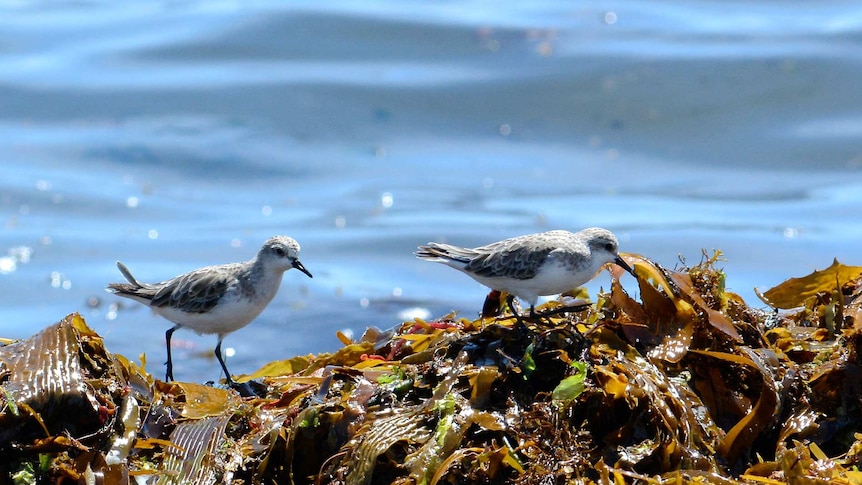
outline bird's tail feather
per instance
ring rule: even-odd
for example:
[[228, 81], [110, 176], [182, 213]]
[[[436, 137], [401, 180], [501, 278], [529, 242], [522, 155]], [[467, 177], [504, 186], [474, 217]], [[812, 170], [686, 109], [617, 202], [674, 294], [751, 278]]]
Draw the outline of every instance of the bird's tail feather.
[[140, 287], [142, 286], [134, 277], [131, 273], [129, 269], [121, 262], [117, 260], [117, 266], [120, 271], [126, 280], [133, 285]]
[[426, 245], [420, 246], [415, 254], [418, 258], [435, 262], [439, 262], [456, 261], [466, 263], [470, 261], [475, 255], [471, 250], [445, 244], [431, 242]]

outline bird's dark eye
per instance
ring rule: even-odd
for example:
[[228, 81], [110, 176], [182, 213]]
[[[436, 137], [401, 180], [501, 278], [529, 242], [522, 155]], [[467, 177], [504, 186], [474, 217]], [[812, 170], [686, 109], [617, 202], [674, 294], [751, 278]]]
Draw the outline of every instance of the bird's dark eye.
[[278, 256], [282, 257], [285, 256], [285, 252], [283, 248], [277, 247], [279, 248], [275, 248], [275, 252]]
[[615, 248], [613, 243], [606, 243], [603, 248], [609, 252], [614, 252]]

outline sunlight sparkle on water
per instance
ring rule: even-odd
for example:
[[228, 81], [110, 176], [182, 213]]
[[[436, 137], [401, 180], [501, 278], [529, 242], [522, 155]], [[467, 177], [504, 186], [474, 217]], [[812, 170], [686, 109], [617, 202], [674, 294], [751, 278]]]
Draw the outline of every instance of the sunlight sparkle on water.
[[65, 277], [62, 273], [55, 271], [51, 273], [51, 286], [55, 288], [61, 288], [65, 290], [71, 289], [72, 284], [70, 280]]
[[431, 317], [431, 313], [429, 309], [421, 307], [410, 307], [399, 312], [398, 315], [399, 318], [405, 321], [410, 321], [416, 319], [427, 320]]
[[108, 305], [107, 310], [105, 314], [105, 318], [110, 321], [110, 320], [114, 320], [117, 318], [118, 314], [119, 307], [119, 303], [115, 302]]
[[30, 247], [26, 246], [19, 246], [8, 249], [8, 256], [14, 258], [17, 262], [26, 263], [30, 261], [32, 251]]
[[8, 257], [0, 257], [0, 274], [7, 274], [12, 272], [16, 270], [17, 264], [14, 258]]

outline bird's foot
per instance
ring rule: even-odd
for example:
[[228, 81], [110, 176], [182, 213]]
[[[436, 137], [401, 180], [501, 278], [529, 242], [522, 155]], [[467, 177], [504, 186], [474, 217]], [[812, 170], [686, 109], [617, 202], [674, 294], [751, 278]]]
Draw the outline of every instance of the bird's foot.
[[557, 315], [568, 313], [579, 312], [584, 311], [590, 308], [592, 304], [587, 302], [568, 306], [564, 306], [535, 313], [531, 313], [531, 318], [546, 318]]
[[251, 381], [240, 383], [238, 383], [232, 380], [228, 380], [227, 384], [229, 388], [230, 388], [238, 392], [241, 397], [262, 397], [265, 393], [265, 389], [260, 389], [261, 393], [257, 392], [252, 385], [254, 383]]

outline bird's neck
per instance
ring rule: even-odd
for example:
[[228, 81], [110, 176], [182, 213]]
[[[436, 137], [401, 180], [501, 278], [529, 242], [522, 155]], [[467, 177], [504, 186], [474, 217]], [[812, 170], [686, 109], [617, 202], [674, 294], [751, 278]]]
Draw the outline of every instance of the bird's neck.
[[273, 298], [279, 288], [284, 270], [270, 267], [261, 263], [259, 260], [252, 263], [248, 272], [245, 273], [246, 283], [246, 288], [253, 288], [256, 293], [254, 296], [264, 298], [268, 300]]

